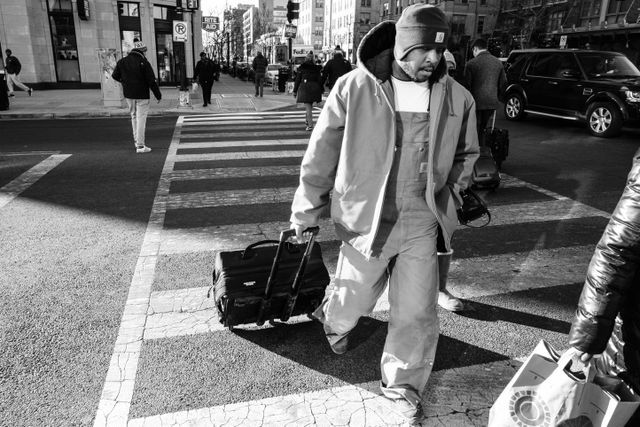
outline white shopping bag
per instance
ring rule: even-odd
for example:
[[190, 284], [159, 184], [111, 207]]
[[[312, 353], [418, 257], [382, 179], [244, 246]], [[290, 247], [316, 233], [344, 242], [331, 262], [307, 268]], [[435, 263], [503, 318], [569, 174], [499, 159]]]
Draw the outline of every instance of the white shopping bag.
[[191, 91], [189, 92], [193, 93], [196, 93], [198, 89], [199, 86], [197, 82], [193, 82], [191, 86]]
[[566, 368], [573, 364], [574, 351], [570, 350], [561, 356], [543, 340], [536, 347], [500, 395], [490, 410], [489, 427], [517, 426], [526, 427], [545, 427], [578, 425], [583, 426], [622, 427], [640, 404], [638, 398], [626, 385], [616, 378], [597, 375], [593, 366], [587, 367], [580, 373], [573, 373]]

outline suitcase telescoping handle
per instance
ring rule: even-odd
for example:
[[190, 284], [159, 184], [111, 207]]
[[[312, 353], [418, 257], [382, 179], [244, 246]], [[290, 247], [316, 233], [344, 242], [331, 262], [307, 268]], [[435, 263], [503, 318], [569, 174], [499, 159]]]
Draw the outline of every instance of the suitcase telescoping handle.
[[[271, 297], [273, 286], [279, 267], [279, 262], [283, 247], [289, 238], [295, 236], [295, 230], [286, 230], [281, 232], [280, 238], [268, 280], [266, 285], [264, 294], [260, 305], [256, 324], [260, 326], [265, 323], [265, 314], [270, 312]], [[290, 304], [293, 309], [304, 273], [311, 251], [315, 238], [319, 231], [319, 226], [307, 228], [303, 233], [311, 233], [308, 241], [293, 283], [289, 297], [284, 311], [289, 313], [289, 317], [291, 312], [288, 308]]]

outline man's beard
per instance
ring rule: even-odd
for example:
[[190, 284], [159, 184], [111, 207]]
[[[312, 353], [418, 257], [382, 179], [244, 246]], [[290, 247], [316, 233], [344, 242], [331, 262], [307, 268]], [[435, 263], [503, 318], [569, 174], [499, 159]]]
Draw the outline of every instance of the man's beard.
[[411, 63], [407, 62], [400, 62], [401, 67], [409, 77], [411, 77], [414, 82], [423, 82], [427, 81], [436, 68], [435, 66], [429, 63], [423, 67], [422, 66], [416, 70], [411, 67]]

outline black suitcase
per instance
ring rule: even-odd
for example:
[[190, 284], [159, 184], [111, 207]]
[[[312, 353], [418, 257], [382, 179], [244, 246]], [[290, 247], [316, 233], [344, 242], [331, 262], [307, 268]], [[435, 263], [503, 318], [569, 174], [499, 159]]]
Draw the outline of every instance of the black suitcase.
[[484, 144], [490, 148], [493, 158], [499, 170], [500, 170], [503, 162], [507, 158], [509, 149], [509, 134], [507, 129], [495, 128], [495, 112], [494, 110], [492, 127], [485, 129], [484, 140]]
[[500, 185], [501, 179], [498, 168], [492, 156], [490, 148], [486, 146], [480, 146], [480, 155], [475, 164], [474, 165], [472, 176], [472, 182], [471, 187], [474, 189], [488, 189], [495, 190]]
[[319, 231], [318, 226], [305, 230], [311, 234], [307, 244], [292, 243], [287, 240], [296, 234], [294, 230], [281, 231], [280, 240], [266, 240], [255, 243], [242, 250], [218, 252], [215, 257], [212, 288], [220, 322], [231, 330], [236, 325], [254, 323], [260, 326], [266, 321], [277, 319], [286, 321], [292, 316], [303, 314], [311, 314], [322, 302], [326, 288], [330, 281], [330, 277], [322, 259], [321, 247], [314, 239]]

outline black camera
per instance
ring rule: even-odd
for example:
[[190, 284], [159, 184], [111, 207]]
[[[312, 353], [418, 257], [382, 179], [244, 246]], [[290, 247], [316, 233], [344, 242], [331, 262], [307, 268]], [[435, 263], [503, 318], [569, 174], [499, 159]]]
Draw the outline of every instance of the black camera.
[[462, 201], [462, 205], [457, 210], [458, 221], [463, 225], [465, 225], [486, 215], [488, 219], [485, 225], [489, 223], [491, 219], [490, 213], [485, 203], [472, 189], [461, 190], [460, 194]]

